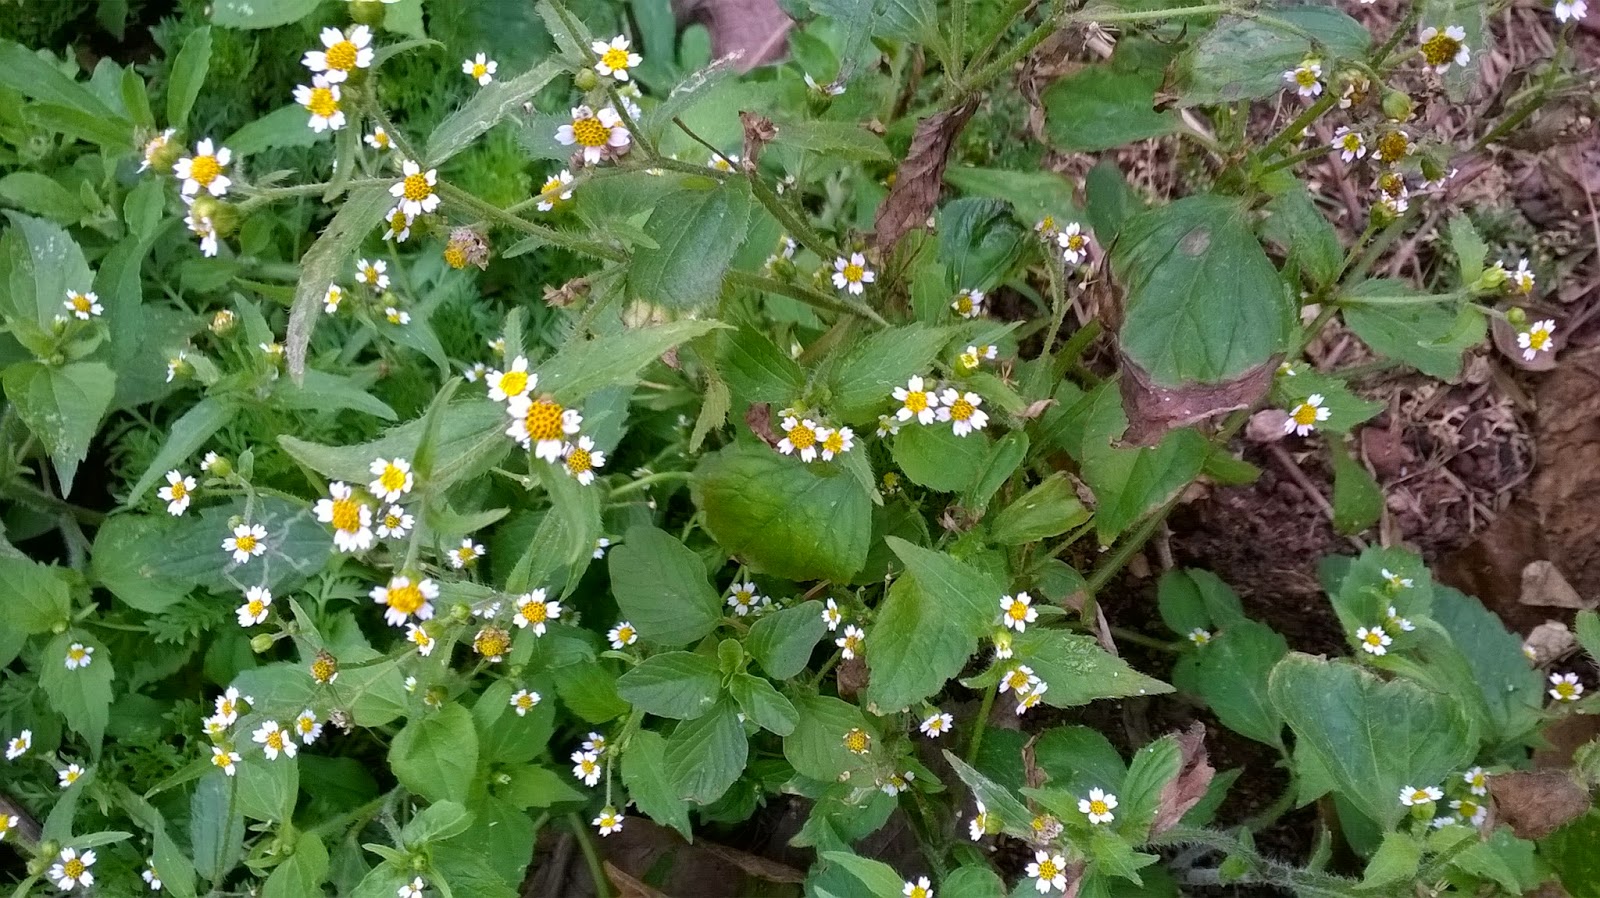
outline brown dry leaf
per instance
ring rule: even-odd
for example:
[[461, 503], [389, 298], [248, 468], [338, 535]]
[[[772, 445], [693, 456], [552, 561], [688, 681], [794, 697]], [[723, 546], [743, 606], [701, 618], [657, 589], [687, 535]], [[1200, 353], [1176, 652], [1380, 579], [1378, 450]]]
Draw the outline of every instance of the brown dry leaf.
[[1138, 446], [1154, 446], [1169, 431], [1233, 411], [1250, 407], [1266, 395], [1277, 365], [1277, 359], [1259, 365], [1237, 378], [1217, 384], [1194, 383], [1175, 387], [1165, 387], [1154, 382], [1149, 375], [1125, 356], [1119, 353], [1123, 377], [1119, 383], [1123, 404], [1129, 423], [1122, 442]]
[[1037, 733], [1029, 737], [1022, 750], [1022, 760], [1024, 772], [1024, 783], [1027, 787], [1037, 789], [1043, 787], [1049, 779], [1048, 775], [1037, 765], [1035, 745], [1040, 736]]
[[803, 872], [790, 866], [730, 847], [706, 841], [701, 841], [696, 843], [699, 848], [716, 857], [734, 865], [743, 871], [766, 881], [780, 883], [803, 883], [806, 877]]
[[1416, 454], [1403, 442], [1404, 430], [1393, 417], [1389, 427], [1365, 426], [1358, 431], [1358, 439], [1362, 455], [1371, 465], [1375, 473], [1383, 480], [1408, 473], [1409, 467], [1417, 461]]
[[736, 65], [741, 73], [782, 58], [787, 50], [787, 36], [794, 23], [775, 0], [674, 0], [673, 6], [679, 26], [694, 23], [703, 24], [710, 33], [713, 54], [718, 57], [737, 55]]
[[1247, 423], [1245, 430], [1245, 438], [1251, 442], [1264, 444], [1273, 443], [1284, 439], [1286, 435], [1284, 431], [1285, 424], [1289, 419], [1287, 412], [1278, 408], [1265, 408], [1254, 413]]
[[1588, 791], [1565, 770], [1523, 771], [1492, 775], [1488, 783], [1498, 819], [1508, 824], [1518, 837], [1537, 840], [1586, 813], [1591, 805]]
[[895, 183], [876, 216], [873, 246], [885, 254], [909, 231], [923, 225], [937, 203], [951, 146], [977, 107], [978, 99], [975, 95], [962, 105], [924, 118], [915, 130], [906, 159], [897, 169]]
[[1596, 599], [1584, 599], [1568, 582], [1552, 561], [1539, 560], [1527, 564], [1522, 570], [1519, 600], [1524, 605], [1578, 609], [1588, 609], [1596, 607]]
[[[1491, 333], [1494, 344], [1504, 357], [1517, 367], [1529, 371], [1548, 371], [1554, 369], [1557, 364], [1556, 353], [1565, 342], [1565, 334], [1558, 332], [1551, 338], [1554, 344], [1549, 352], [1537, 352], [1532, 360], [1524, 359], [1523, 351], [1518, 344], [1518, 332], [1506, 321], [1496, 318], [1491, 322]], [[1537, 320], [1537, 316], [1530, 315], [1530, 319]]]
[[1056, 400], [1052, 398], [1048, 398], [1035, 401], [1031, 403], [1021, 412], [1016, 416], [1020, 419], [1025, 420], [1031, 420], [1036, 418], [1043, 414], [1048, 409], [1056, 404]]
[[754, 434], [771, 446], [775, 448], [780, 439], [776, 436], [772, 429], [770, 406], [766, 403], [752, 403], [746, 413], [745, 420], [747, 425]]
[[607, 876], [618, 891], [619, 898], [671, 898], [671, 896], [652, 887], [624, 871], [608, 861], [603, 861], [603, 868]]
[[842, 661], [836, 669], [836, 679], [838, 691], [841, 697], [848, 699], [852, 698], [864, 691], [869, 682], [869, 674], [865, 659], [859, 656]]
[[1159, 834], [1177, 825], [1183, 816], [1205, 796], [1216, 770], [1210, 765], [1204, 743], [1205, 729], [1203, 724], [1196, 722], [1177, 736], [1182, 762], [1178, 776], [1164, 786], [1159, 796], [1156, 814], [1152, 823], [1151, 835]]
[[1524, 647], [1533, 652], [1532, 663], [1537, 666], [1547, 665], [1576, 651], [1578, 646], [1576, 636], [1567, 625], [1558, 621], [1547, 621], [1533, 629], [1527, 636], [1524, 642]]
[[739, 114], [743, 133], [743, 150], [744, 156], [742, 164], [747, 171], [753, 171], [765, 146], [778, 137], [778, 129], [771, 120], [758, 114], [742, 110]]

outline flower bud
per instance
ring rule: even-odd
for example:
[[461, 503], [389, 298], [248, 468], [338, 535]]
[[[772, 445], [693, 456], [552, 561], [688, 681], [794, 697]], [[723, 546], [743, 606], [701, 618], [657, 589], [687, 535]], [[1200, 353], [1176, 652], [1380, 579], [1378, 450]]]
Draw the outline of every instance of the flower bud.
[[213, 334], [220, 336], [224, 335], [232, 331], [237, 321], [237, 315], [232, 310], [224, 309], [216, 312], [213, 316], [209, 328]]
[[450, 617], [452, 621], [459, 623], [467, 621], [471, 616], [471, 610], [470, 606], [464, 603], [457, 603], [452, 606], [450, 610]]
[[574, 83], [578, 90], [585, 92], [591, 91], [595, 89], [599, 86], [599, 78], [596, 72], [589, 68], [582, 68], [574, 75]]
[[264, 633], [255, 635], [252, 639], [250, 643], [252, 651], [258, 654], [269, 651], [272, 647], [275, 641], [274, 637], [271, 634]]
[[[1509, 279], [1509, 274], [1501, 263], [1497, 262], [1488, 267], [1470, 287], [1473, 292], [1494, 292], [1502, 289]], [[1519, 309], [1513, 309], [1512, 312], [1521, 316], [1525, 320], [1525, 314]], [[1509, 319], [1511, 313], [1507, 313]]]
[[1528, 321], [1528, 317], [1525, 311], [1520, 307], [1513, 307], [1507, 311], [1506, 315], [1508, 323], [1520, 330], [1526, 328]]
[[1382, 98], [1381, 105], [1386, 116], [1395, 121], [1407, 121], [1412, 117], [1414, 106], [1412, 99], [1406, 93], [1396, 90], [1386, 90]]
[[354, 22], [376, 28], [384, 22], [386, 10], [382, 0], [353, 0], [349, 5], [351, 17]]

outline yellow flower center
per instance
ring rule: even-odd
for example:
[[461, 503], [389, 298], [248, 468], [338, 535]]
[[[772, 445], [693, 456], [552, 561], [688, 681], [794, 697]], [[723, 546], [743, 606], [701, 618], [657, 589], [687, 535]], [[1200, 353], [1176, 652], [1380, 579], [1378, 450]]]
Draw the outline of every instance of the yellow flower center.
[[857, 754], [863, 754], [867, 752], [870, 740], [869, 735], [863, 730], [856, 728], [847, 732], [844, 738], [844, 745], [850, 751]]
[[630, 627], [618, 627], [618, 641], [625, 643], [629, 643], [633, 640], [635, 631]]
[[1382, 162], [1391, 163], [1397, 162], [1409, 153], [1409, 138], [1401, 131], [1391, 131], [1382, 135], [1377, 142], [1377, 155]]
[[90, 312], [92, 305], [89, 299], [85, 295], [77, 294], [72, 297], [71, 302], [74, 308], [77, 312], [86, 313]]
[[822, 448], [827, 451], [834, 454], [838, 454], [844, 452], [844, 438], [838, 430], [834, 430], [822, 443]]
[[76, 782], [80, 778], [81, 774], [77, 771], [69, 771], [65, 775], [65, 780], [69, 785]]
[[173, 501], [178, 501], [184, 498], [188, 493], [187, 487], [182, 480], [170, 484], [170, 493]]
[[1554, 690], [1564, 699], [1569, 699], [1575, 696], [1575, 688], [1573, 684], [1564, 682], [1555, 685]]
[[1317, 417], [1317, 408], [1307, 403], [1301, 403], [1294, 410], [1291, 416], [1296, 423], [1300, 425], [1308, 426], [1316, 423]]
[[385, 468], [378, 479], [385, 491], [390, 493], [402, 490], [406, 484], [407, 472], [395, 465], [391, 464], [385, 466]]
[[1382, 643], [1382, 634], [1375, 632], [1369, 632], [1364, 639], [1365, 643], [1372, 646], [1380, 646]]
[[1091, 813], [1095, 815], [1103, 815], [1110, 812], [1106, 802], [1102, 800], [1091, 800], [1089, 805]]
[[247, 609], [250, 616], [257, 617], [263, 614], [266, 608], [265, 604], [259, 600], [250, 600], [247, 604]]
[[860, 282], [864, 275], [864, 267], [853, 262], [846, 265], [842, 273], [847, 281], [853, 283]]
[[561, 440], [563, 435], [562, 418], [565, 409], [560, 404], [546, 400], [540, 400], [530, 404], [525, 416], [525, 428], [530, 439], [536, 442]]
[[969, 315], [973, 310], [973, 303], [970, 297], [966, 296], [961, 296], [956, 301], [954, 305], [957, 312], [962, 315]]
[[194, 156], [191, 162], [191, 173], [190, 178], [202, 186], [208, 186], [220, 173], [220, 166], [214, 156], [208, 155]]
[[1427, 793], [1423, 790], [1415, 790], [1412, 795], [1412, 800], [1419, 803], [1429, 801], [1430, 799]]
[[1081, 234], [1073, 234], [1068, 237], [1067, 246], [1070, 250], [1080, 251], [1086, 246], [1087, 238]]
[[406, 230], [409, 226], [408, 219], [403, 211], [396, 211], [391, 217], [389, 222], [390, 230], [397, 234]]
[[324, 118], [329, 118], [339, 111], [339, 103], [334, 97], [331, 89], [318, 87], [313, 89], [306, 107], [313, 115]]
[[1542, 328], [1537, 328], [1529, 331], [1529, 347], [1537, 351], [1541, 351], [1545, 349], [1549, 343], [1551, 338], [1551, 332]]
[[1341, 144], [1344, 149], [1353, 152], [1358, 151], [1361, 147], [1361, 139], [1358, 134], [1345, 134], [1341, 139]]
[[347, 532], [356, 532], [360, 527], [360, 512], [362, 505], [352, 498], [342, 498], [334, 501], [332, 507], [332, 523], [336, 530]]
[[929, 898], [929, 894], [928, 890], [920, 886], [916, 886], [909, 892], [909, 898]]
[[796, 450], [802, 450], [812, 447], [816, 442], [816, 433], [813, 429], [802, 424], [798, 424], [786, 433]]
[[1469, 819], [1477, 814], [1479, 807], [1477, 803], [1470, 800], [1462, 800], [1458, 809], [1463, 818]]
[[449, 243], [443, 251], [443, 259], [454, 269], [459, 270], [464, 268], [469, 260], [465, 246], [457, 243]]
[[565, 185], [558, 177], [553, 177], [544, 183], [541, 189], [542, 199], [546, 202], [553, 204], [559, 203], [563, 201], [559, 194]]
[[588, 759], [584, 759], [580, 763], [581, 768], [586, 775], [595, 772], [598, 768], [596, 763]]
[[312, 663], [310, 670], [315, 681], [321, 683], [329, 683], [337, 673], [337, 662], [331, 658], [320, 657]]
[[528, 710], [533, 707], [533, 701], [531, 695], [521, 695], [516, 698], [516, 704], [519, 709]]
[[413, 631], [410, 637], [411, 641], [420, 647], [426, 647], [432, 643], [432, 637], [427, 634], [426, 631], [419, 627]]
[[329, 69], [348, 71], [356, 66], [358, 55], [358, 51], [353, 43], [347, 40], [343, 40], [328, 48], [325, 53], [326, 62]]
[[63, 865], [63, 870], [67, 878], [72, 879], [76, 879], [82, 876], [86, 869], [82, 861], [76, 858], [65, 861]]
[[1028, 675], [1020, 671], [1013, 671], [1007, 675], [1006, 680], [1007, 684], [1011, 689], [1020, 690], [1026, 687], [1029, 681]]
[[68, 653], [72, 660], [81, 662], [83, 660], [87, 657], [87, 653], [85, 649], [81, 648], [70, 648]]
[[952, 420], [959, 421], [965, 421], [972, 417], [975, 410], [974, 405], [964, 398], [959, 398], [951, 405], [950, 412]]
[[584, 473], [592, 470], [592, 455], [590, 451], [574, 445], [564, 461], [569, 472], [575, 475]]
[[612, 47], [602, 55], [601, 61], [604, 65], [613, 70], [627, 70], [629, 61], [629, 51]]
[[1394, 172], [1387, 172], [1379, 177], [1379, 188], [1386, 194], [1393, 197], [1399, 197], [1404, 191], [1404, 180], [1402, 175]]
[[1013, 602], [1007, 612], [1008, 616], [1015, 621], [1024, 621], [1027, 615], [1028, 606], [1020, 602]]
[[1317, 83], [1317, 78], [1316, 74], [1312, 69], [1306, 68], [1301, 68], [1296, 70], [1295, 75], [1295, 80], [1299, 86], [1307, 88], [1311, 87]]
[[852, 635], [845, 637], [845, 642], [843, 648], [853, 652], [860, 650], [861, 641], [859, 637]]
[[423, 593], [417, 584], [409, 582], [403, 585], [390, 587], [387, 592], [387, 603], [389, 607], [408, 615], [416, 612], [423, 606], [425, 599]]
[[472, 71], [472, 77], [476, 79], [480, 79], [487, 74], [487, 66], [483, 63], [474, 63]]
[[314, 729], [315, 723], [314, 718], [302, 717], [297, 720], [297, 726], [300, 732], [306, 734], [310, 733]]
[[457, 549], [456, 553], [459, 559], [464, 562], [469, 562], [477, 559], [477, 552], [472, 546], [464, 546]]
[[1048, 232], [1056, 229], [1056, 222], [1052, 215], [1046, 215], [1039, 223], [1039, 230]]
[[214, 754], [212, 758], [212, 763], [219, 768], [224, 768], [228, 766], [233, 762], [231, 754], [225, 752], [220, 754]]
[[1421, 49], [1424, 58], [1429, 65], [1438, 66], [1447, 64], [1455, 58], [1461, 47], [1461, 42], [1441, 31], [1427, 41], [1422, 44]]
[[1043, 879], [1053, 879], [1058, 875], [1060, 871], [1053, 859], [1047, 859], [1040, 862], [1038, 866], [1038, 878]]
[[547, 621], [547, 610], [546, 605], [542, 602], [534, 601], [523, 604], [519, 610], [522, 616], [531, 623], [536, 624]]
[[392, 514], [387, 514], [383, 522], [385, 527], [392, 530], [397, 529], [401, 526], [402, 520], [399, 516]]
[[273, 730], [267, 734], [265, 744], [272, 749], [281, 751], [284, 747], [284, 735], [282, 730]]
[[374, 132], [373, 137], [373, 141], [379, 149], [386, 149], [390, 144], [390, 138], [386, 131], [380, 130]]
[[406, 200], [417, 202], [424, 200], [432, 194], [432, 190], [424, 173], [419, 173], [405, 176], [403, 183], [403, 195]]
[[913, 391], [908, 393], [904, 401], [904, 407], [914, 412], [920, 413], [928, 408], [928, 402], [927, 393], [920, 391]]
[[572, 127], [574, 138], [579, 145], [586, 147], [598, 147], [603, 146], [608, 142], [610, 135], [610, 129], [597, 118], [593, 116], [574, 120]]
[[487, 657], [498, 657], [504, 655], [510, 648], [510, 639], [506, 631], [498, 628], [487, 628], [478, 634], [474, 642], [474, 648], [481, 654]]

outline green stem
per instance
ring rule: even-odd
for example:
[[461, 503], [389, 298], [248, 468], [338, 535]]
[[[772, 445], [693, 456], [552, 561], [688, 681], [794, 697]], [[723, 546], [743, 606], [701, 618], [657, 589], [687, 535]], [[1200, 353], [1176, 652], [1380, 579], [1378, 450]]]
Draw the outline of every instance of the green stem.
[[978, 715], [974, 725], [974, 730], [965, 755], [965, 760], [970, 764], [974, 762], [981, 747], [983, 738], [998, 691], [998, 682], [987, 690], [982, 700]]
[[98, 526], [105, 520], [106, 514], [69, 503], [21, 479], [16, 479], [5, 486], [3, 492], [13, 493], [13, 498], [20, 502], [67, 514], [79, 521], [90, 526]]
[[610, 497], [614, 498], [646, 489], [658, 483], [690, 480], [695, 475], [689, 471], [661, 471], [644, 476], [624, 484], [610, 491]]
[[995, 19], [996, 23], [994, 30], [982, 41], [981, 48], [966, 65], [964, 70], [980, 65], [991, 56], [1017, 19], [1035, 0], [1011, 0]]
[[563, 232], [543, 226], [514, 215], [455, 186], [441, 182], [436, 188], [440, 196], [446, 201], [471, 210], [482, 218], [543, 240], [553, 245], [565, 248], [577, 253], [609, 261], [618, 262], [627, 261], [628, 255], [619, 248], [595, 241], [575, 238]]
[[1332, 90], [1325, 90], [1320, 98], [1309, 106], [1274, 137], [1269, 142], [1256, 156], [1258, 160], [1268, 158], [1281, 151], [1288, 142], [1301, 136], [1306, 128], [1310, 126], [1314, 121], [1339, 102], [1339, 98]]
[[1201, 16], [1237, 12], [1237, 7], [1231, 3], [1212, 3], [1207, 4], [1167, 9], [1151, 9], [1120, 12], [1104, 12], [1097, 10], [1090, 12], [1080, 12], [1074, 15], [1075, 19], [1100, 23], [1127, 23], [1165, 20], [1163, 19]]
[[593, 880], [597, 898], [612, 898], [609, 882], [605, 875], [593, 838], [581, 818], [575, 813], [570, 813], [566, 818], [578, 841]]
[[1117, 641], [1124, 641], [1161, 651], [1174, 654], [1182, 651], [1169, 642], [1160, 640], [1135, 631], [1119, 627], [1111, 627], [1110, 632]]
[[1325, 145], [1318, 145], [1294, 155], [1279, 160], [1260, 170], [1258, 177], [1314, 159], [1327, 154], [1332, 148]]
[[984, 88], [993, 80], [1009, 71], [1012, 67], [1045, 40], [1057, 31], [1059, 27], [1053, 15], [1042, 24], [1037, 27], [1003, 55], [979, 70], [974, 76], [963, 83], [958, 94], [961, 98], [960, 102], [965, 102], [966, 97]]
[[1451, 293], [1430, 295], [1363, 295], [1355, 296], [1347, 295], [1339, 298], [1337, 302], [1342, 305], [1349, 306], [1353, 305], [1392, 306], [1431, 305], [1464, 298], [1468, 295], [1460, 290]]
[[784, 227], [799, 243], [814, 253], [826, 263], [840, 254], [827, 242], [803, 219], [795, 215], [753, 170], [749, 175], [749, 181], [753, 195]]
[[837, 297], [830, 296], [811, 289], [742, 271], [732, 270], [727, 273], [727, 282], [733, 285], [787, 296], [817, 308], [834, 312], [842, 312], [866, 319], [880, 326], [887, 326], [887, 322], [874, 310], [863, 304]]

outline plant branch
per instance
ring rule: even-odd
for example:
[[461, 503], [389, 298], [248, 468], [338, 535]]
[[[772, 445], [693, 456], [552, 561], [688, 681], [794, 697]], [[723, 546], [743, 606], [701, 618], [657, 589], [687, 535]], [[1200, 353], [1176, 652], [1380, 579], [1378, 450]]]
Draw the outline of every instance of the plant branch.
[[576, 837], [594, 883], [597, 898], [612, 898], [609, 882], [604, 873], [593, 838], [580, 817], [575, 813], [570, 813], [566, 818]]
[[824, 294], [818, 291], [747, 272], [735, 270], [728, 272], [728, 282], [737, 286], [784, 295], [820, 309], [835, 312], [842, 312], [866, 319], [880, 326], [887, 326], [887, 322], [874, 310], [864, 304]]
[[568, 249], [577, 253], [614, 262], [627, 261], [628, 254], [617, 247], [596, 241], [575, 238], [563, 232], [523, 219], [479, 198], [466, 191], [449, 184], [441, 182], [437, 187], [439, 195], [448, 202], [467, 208], [487, 220], [543, 240], [552, 245]]

